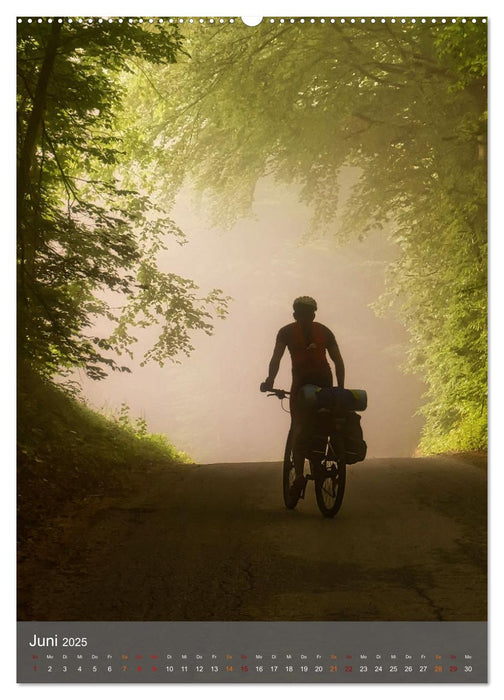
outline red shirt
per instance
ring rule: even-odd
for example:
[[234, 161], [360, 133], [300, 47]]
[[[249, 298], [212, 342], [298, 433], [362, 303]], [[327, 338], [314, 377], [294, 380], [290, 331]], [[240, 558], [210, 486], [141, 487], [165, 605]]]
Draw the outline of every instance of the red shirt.
[[283, 343], [288, 347], [292, 361], [293, 382], [297, 385], [312, 383], [323, 386], [332, 386], [332, 373], [326, 357], [326, 350], [336, 344], [335, 336], [327, 327], [314, 321], [308, 324], [303, 324], [299, 322], [295, 322], [281, 328], [277, 335], [277, 342]]

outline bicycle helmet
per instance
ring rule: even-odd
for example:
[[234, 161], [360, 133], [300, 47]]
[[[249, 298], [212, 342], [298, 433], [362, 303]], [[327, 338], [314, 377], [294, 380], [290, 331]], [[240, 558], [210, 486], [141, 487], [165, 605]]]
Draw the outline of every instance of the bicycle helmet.
[[316, 312], [317, 308], [317, 302], [312, 298], [308, 296], [302, 296], [295, 299], [293, 303], [293, 309], [295, 310], [299, 308], [309, 308]]

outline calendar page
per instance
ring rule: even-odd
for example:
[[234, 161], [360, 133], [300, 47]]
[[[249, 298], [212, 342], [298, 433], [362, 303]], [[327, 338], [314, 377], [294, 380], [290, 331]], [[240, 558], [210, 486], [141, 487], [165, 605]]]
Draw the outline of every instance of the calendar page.
[[288, 13], [257, 16], [138, 13], [24, 14], [16, 16], [17, 164], [17, 681], [21, 684], [487, 684], [487, 670], [487, 17], [482, 14], [421, 15]]

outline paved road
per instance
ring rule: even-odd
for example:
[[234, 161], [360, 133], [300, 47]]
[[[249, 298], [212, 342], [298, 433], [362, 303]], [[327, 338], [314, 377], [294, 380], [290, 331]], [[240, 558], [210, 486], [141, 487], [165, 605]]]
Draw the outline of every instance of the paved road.
[[83, 507], [58, 519], [48, 531], [42, 557], [37, 552], [20, 567], [20, 618], [42, 620], [461, 620], [486, 620], [486, 468], [477, 462], [452, 458], [372, 459], [348, 469], [347, 488], [342, 509], [334, 520], [323, 519], [317, 508], [312, 483], [295, 511], [286, 511], [281, 500], [281, 464], [228, 464], [178, 468], [168, 472], [138, 473], [135, 489], [124, 497], [90, 498]]

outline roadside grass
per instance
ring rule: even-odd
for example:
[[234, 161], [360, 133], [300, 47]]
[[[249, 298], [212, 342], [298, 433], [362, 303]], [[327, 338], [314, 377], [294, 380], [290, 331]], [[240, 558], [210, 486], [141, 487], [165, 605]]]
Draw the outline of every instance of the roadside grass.
[[21, 541], [29, 531], [53, 517], [69, 502], [91, 496], [118, 492], [127, 485], [128, 480], [134, 472], [156, 468], [173, 468], [191, 462], [188, 456], [176, 450], [163, 435], [149, 434], [143, 419], [132, 421], [129, 417], [127, 408], [124, 404], [118, 417], [107, 417], [91, 409], [59, 387], [29, 371], [23, 371], [18, 379], [17, 434], [18, 537]]

